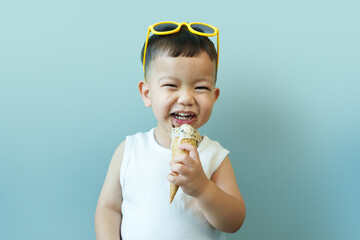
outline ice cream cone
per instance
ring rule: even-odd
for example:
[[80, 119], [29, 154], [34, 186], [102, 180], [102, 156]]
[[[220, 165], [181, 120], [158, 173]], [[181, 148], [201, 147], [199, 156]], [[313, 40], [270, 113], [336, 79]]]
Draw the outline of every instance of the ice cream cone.
[[[185, 150], [180, 150], [178, 147], [179, 144], [183, 144], [186, 143], [190, 144], [194, 146], [198, 146], [199, 142], [201, 141], [201, 137], [198, 131], [191, 126], [186, 124], [184, 124], [177, 128], [173, 128], [171, 136], [172, 138], [171, 150], [172, 154], [171, 159], [171, 163], [173, 163], [175, 157], [181, 154], [189, 154], [189, 152]], [[179, 187], [179, 186], [174, 184], [170, 184], [170, 202], [171, 204], [176, 194]], [[178, 175], [178, 173], [173, 172], [174, 175]]]

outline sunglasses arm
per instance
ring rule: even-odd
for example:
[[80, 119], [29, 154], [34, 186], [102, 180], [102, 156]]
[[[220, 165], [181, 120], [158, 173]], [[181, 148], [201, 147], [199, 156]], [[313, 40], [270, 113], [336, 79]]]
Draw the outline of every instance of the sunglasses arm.
[[219, 61], [219, 30], [217, 33], [217, 67], [218, 69]]
[[149, 36], [150, 32], [150, 26], [148, 29], [145, 45], [144, 48], [143, 64], [143, 69], [145, 81], [146, 83], [145, 69], [146, 61], [145, 63], [146, 59], [146, 54], [148, 43]]

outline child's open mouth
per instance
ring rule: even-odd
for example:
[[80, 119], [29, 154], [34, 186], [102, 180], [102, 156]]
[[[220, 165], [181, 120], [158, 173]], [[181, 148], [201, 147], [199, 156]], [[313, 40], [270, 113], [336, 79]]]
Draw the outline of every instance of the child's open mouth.
[[176, 125], [189, 124], [190, 124], [196, 120], [196, 114], [190, 113], [182, 113], [178, 112], [180, 113], [174, 113], [170, 114], [174, 124]]

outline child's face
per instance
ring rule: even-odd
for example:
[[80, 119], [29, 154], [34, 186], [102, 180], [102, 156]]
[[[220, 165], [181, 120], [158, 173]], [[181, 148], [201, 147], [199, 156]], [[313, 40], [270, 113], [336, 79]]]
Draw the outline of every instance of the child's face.
[[211, 60], [205, 52], [196, 57], [171, 57], [164, 55], [156, 57], [151, 63], [147, 76], [148, 83], [141, 82], [139, 86], [146, 107], [152, 106], [153, 111], [158, 123], [158, 131], [170, 132], [172, 128], [172, 124], [179, 126], [186, 123], [191, 125], [195, 128], [199, 128], [205, 124], [209, 119], [212, 112], [213, 106], [219, 95], [219, 89], [215, 87], [215, 77], [216, 71], [215, 66], [215, 62]]

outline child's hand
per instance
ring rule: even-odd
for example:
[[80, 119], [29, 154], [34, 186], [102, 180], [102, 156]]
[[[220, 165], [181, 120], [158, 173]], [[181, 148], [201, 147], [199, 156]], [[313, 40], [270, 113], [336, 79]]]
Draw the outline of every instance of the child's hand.
[[183, 192], [193, 197], [197, 197], [201, 195], [210, 181], [207, 177], [204, 172], [200, 161], [198, 152], [196, 147], [190, 144], [180, 144], [179, 149], [188, 151], [190, 155], [184, 154], [178, 155], [174, 160], [174, 162], [171, 166], [171, 171], [179, 173], [178, 177], [171, 173], [167, 177], [170, 182], [181, 187]]

